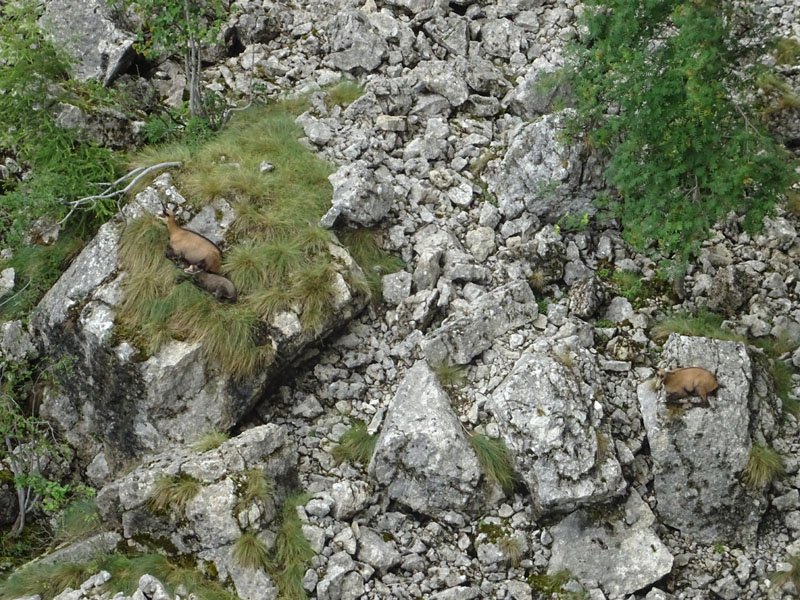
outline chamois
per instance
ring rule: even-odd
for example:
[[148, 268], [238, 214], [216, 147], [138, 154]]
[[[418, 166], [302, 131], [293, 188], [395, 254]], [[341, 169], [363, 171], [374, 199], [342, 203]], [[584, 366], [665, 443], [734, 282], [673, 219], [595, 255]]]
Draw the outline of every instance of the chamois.
[[177, 258], [186, 262], [210, 273], [221, 273], [221, 252], [215, 244], [200, 234], [179, 226], [176, 222], [173, 211], [164, 206], [163, 213], [159, 217], [167, 226], [169, 234], [169, 249], [166, 254], [169, 259]]
[[218, 300], [228, 300], [234, 303], [237, 299], [237, 293], [234, 285], [229, 279], [224, 276], [197, 270], [196, 266], [191, 266], [184, 270], [188, 275], [194, 275], [193, 282], [200, 288], [212, 294]]
[[698, 395], [706, 406], [708, 405], [707, 399], [709, 395], [714, 395], [721, 386], [713, 373], [703, 368], [697, 367], [688, 367], [667, 371], [658, 368], [657, 375], [666, 392], [668, 402], [683, 399], [693, 395]]

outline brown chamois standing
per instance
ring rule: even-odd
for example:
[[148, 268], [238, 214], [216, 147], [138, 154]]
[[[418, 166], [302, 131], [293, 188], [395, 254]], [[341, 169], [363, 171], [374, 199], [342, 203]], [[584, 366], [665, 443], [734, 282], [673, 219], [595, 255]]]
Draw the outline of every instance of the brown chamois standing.
[[657, 377], [662, 384], [666, 392], [666, 398], [669, 403], [695, 395], [700, 396], [704, 406], [708, 405], [708, 396], [715, 394], [720, 387], [715, 375], [706, 369], [698, 367], [688, 367], [667, 371], [658, 368]]
[[166, 254], [169, 259], [177, 258], [210, 273], [220, 273], [222, 260], [220, 250], [212, 241], [197, 233], [179, 226], [176, 222], [173, 211], [164, 206], [163, 213], [159, 217], [167, 226], [169, 234], [169, 249]]

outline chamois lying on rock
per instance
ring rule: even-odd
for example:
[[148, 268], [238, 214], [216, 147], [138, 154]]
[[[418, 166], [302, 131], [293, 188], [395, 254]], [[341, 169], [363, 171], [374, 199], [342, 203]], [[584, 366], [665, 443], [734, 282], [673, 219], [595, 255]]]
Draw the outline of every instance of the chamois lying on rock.
[[703, 402], [703, 406], [708, 406], [708, 396], [715, 394], [720, 387], [715, 375], [706, 369], [698, 367], [688, 367], [667, 371], [658, 368], [657, 379], [665, 389], [667, 402], [672, 402], [686, 398], [693, 395], [699, 396]]
[[176, 258], [210, 273], [220, 273], [222, 260], [220, 250], [212, 241], [197, 233], [179, 226], [176, 222], [173, 211], [164, 206], [163, 213], [159, 217], [167, 226], [169, 234], [169, 249], [166, 254], [168, 258], [172, 259]]
[[237, 293], [234, 284], [227, 278], [221, 275], [200, 271], [195, 265], [185, 268], [184, 272], [193, 277], [185, 279], [190, 279], [200, 288], [212, 294], [218, 300], [228, 300], [234, 303], [237, 299]]

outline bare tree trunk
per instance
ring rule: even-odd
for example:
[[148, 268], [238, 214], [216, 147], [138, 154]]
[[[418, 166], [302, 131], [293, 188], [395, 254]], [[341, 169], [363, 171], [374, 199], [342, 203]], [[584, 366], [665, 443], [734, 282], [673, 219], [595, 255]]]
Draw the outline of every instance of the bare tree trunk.
[[[189, 88], [189, 110], [191, 116], [202, 116], [202, 106], [200, 86], [200, 60], [199, 43], [194, 34], [190, 32], [185, 51], [185, 66], [187, 79], [187, 83]], [[190, 0], [184, 0], [184, 10], [187, 26], [191, 27]]]

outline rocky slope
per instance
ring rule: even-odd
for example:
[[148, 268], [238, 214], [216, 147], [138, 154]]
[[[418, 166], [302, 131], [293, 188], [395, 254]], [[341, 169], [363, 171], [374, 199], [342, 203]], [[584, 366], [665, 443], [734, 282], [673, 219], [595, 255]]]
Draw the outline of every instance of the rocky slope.
[[[790, 569], [789, 557], [800, 553], [800, 483], [796, 418], [782, 410], [763, 352], [742, 342], [683, 336], [658, 337], [652, 328], [668, 309], [692, 311], [704, 306], [726, 314], [728, 328], [757, 341], [771, 335], [800, 344], [799, 219], [788, 212], [770, 221], [758, 237], [743, 234], [735, 215], [718, 228], [675, 292], [659, 287], [654, 262], [629, 250], [612, 228], [553, 226], [565, 214], [589, 214], [601, 167], [557, 141], [563, 118], [533, 84], [563, 63], [563, 45], [577, 35], [578, 2], [397, 0], [278, 2], [244, 0], [227, 28], [228, 52], [204, 72], [207, 83], [233, 101], [247, 99], [257, 85], [269, 96], [310, 93], [313, 108], [299, 118], [308, 145], [335, 164], [332, 208], [322, 222], [381, 227], [386, 248], [403, 257], [407, 270], [383, 277], [384, 303], [361, 312], [324, 343], [305, 349], [278, 383], [245, 390], [246, 401], [215, 416], [209, 407], [232, 405], [227, 384], [200, 368], [190, 374], [197, 397], [186, 399], [160, 382], [185, 363], [166, 352], [130, 381], [148, 381], [150, 393], [109, 379], [100, 401], [90, 395], [92, 370], [108, 367], [86, 361], [86, 388], [50, 397], [44, 406], [84, 459], [87, 480], [102, 488], [98, 499], [109, 533], [97, 543], [164, 539], [234, 585], [242, 599], [276, 598], [277, 592], [264, 573], [236, 568], [229, 547], [242, 532], [256, 527], [270, 544], [275, 507], [242, 512], [236, 502], [236, 481], [248, 468], [263, 468], [287, 488], [293, 479], [312, 497], [299, 510], [305, 534], [316, 554], [302, 581], [309, 596], [323, 600], [367, 598], [547, 598], [544, 575], [570, 571], [560, 597], [675, 599], [796, 597], [791, 583], [776, 591], [768, 574]], [[113, 265], [89, 282], [65, 276], [38, 309], [30, 334], [35, 344], [49, 352], [89, 348], [123, 364], [130, 359], [103, 334], [113, 321]], [[707, 405], [671, 410], [653, 384], [654, 368], [692, 365], [710, 368], [723, 386]], [[159, 474], [181, 473], [197, 478], [204, 488], [177, 522], [152, 515], [142, 508]], [[511, 452], [520, 483], [510, 494], [487, 478], [468, 441], [472, 431], [502, 440]], [[337, 463], [330, 451], [358, 419], [380, 437], [369, 466]], [[743, 475], [753, 444], [772, 447], [784, 456], [787, 475], [761, 490], [744, 484]], [[197, 456], [182, 445], [197, 416], [241, 433], [216, 450]], [[358, 79], [366, 92], [349, 107], [328, 109], [322, 88], [345, 75]], [[767, 17], [797, 40], [799, 8], [791, 2], [764, 2]], [[646, 289], [630, 302], [608, 275], [632, 270]], [[166, 102], [182, 84], [177, 69], [166, 64], [156, 85]], [[125, 67], [108, 62], [123, 49], [95, 61], [98, 49], [91, 45], [81, 53], [107, 69], [88, 76], [112, 79]], [[115, 433], [98, 445], [95, 437], [111, 423], [125, 426], [129, 452], [116, 456]], [[448, 387], [434, 372], [442, 364], [463, 366], [466, 383]], [[100, 235], [93, 255], [114, 263], [114, 239]], [[110, 410], [126, 393], [145, 406], [134, 415]], [[178, 416], [158, 414], [153, 399], [164, 395], [179, 403]], [[26, 333], [5, 326], [3, 349], [9, 353]], [[150, 578], [133, 597], [166, 597]], [[95, 598], [94, 582], [61, 598]], [[777, 359], [800, 368], [800, 350]], [[122, 476], [120, 465], [133, 456], [140, 466]], [[61, 0], [50, 8], [66, 18], [71, 12]]]

